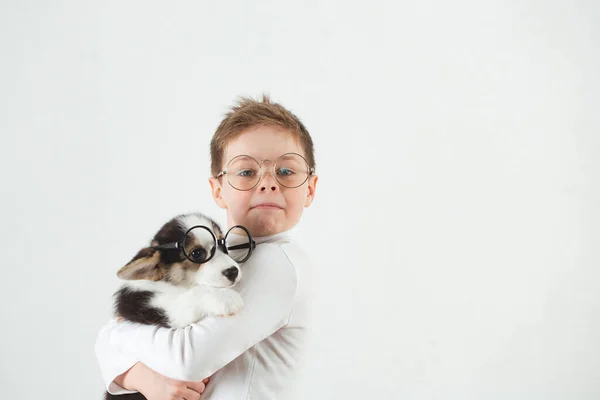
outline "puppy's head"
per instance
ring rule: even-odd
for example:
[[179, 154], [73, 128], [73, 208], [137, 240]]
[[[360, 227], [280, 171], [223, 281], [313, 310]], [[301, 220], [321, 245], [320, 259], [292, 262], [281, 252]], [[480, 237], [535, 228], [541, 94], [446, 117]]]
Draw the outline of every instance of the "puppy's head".
[[237, 283], [241, 277], [239, 265], [219, 248], [214, 248], [216, 245], [211, 234], [206, 229], [194, 229], [189, 235], [185, 242], [185, 251], [191, 257], [201, 259], [214, 252], [214, 256], [207, 262], [200, 264], [192, 261], [185, 256], [183, 248], [161, 249], [156, 249], [152, 247], [170, 243], [181, 242], [183, 237], [188, 230], [194, 226], [201, 225], [208, 227], [214, 234], [217, 240], [223, 238], [223, 234], [217, 223], [208, 217], [198, 213], [177, 216], [163, 226], [154, 237], [150, 246], [142, 249], [134, 256], [132, 260], [120, 269], [116, 275], [120, 278], [126, 280], [140, 280], [163, 281], [182, 286], [205, 285], [216, 287], [230, 287]]

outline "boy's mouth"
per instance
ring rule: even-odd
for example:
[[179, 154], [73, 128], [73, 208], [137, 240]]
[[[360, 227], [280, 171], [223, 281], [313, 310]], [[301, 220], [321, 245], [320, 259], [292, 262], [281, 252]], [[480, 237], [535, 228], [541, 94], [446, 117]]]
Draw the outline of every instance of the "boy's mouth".
[[282, 209], [284, 208], [274, 203], [261, 203], [251, 208], [254, 209]]

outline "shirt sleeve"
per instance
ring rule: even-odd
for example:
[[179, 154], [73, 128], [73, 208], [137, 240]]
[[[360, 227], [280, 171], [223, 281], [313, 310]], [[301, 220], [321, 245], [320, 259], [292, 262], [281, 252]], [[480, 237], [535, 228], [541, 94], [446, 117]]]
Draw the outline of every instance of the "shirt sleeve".
[[104, 380], [112, 380], [132, 365], [132, 360], [140, 361], [161, 374], [178, 380], [199, 381], [210, 376], [247, 350], [288, 323], [296, 291], [296, 275], [294, 267], [280, 246], [272, 243], [264, 243], [259, 245], [248, 262], [242, 266], [242, 279], [246, 281], [241, 293], [244, 303], [244, 310], [237, 315], [228, 317], [209, 317], [181, 329], [171, 329], [133, 323], [128, 321], [105, 327], [110, 333], [109, 345], [112, 349], [99, 362], [106, 375]]
[[114, 381], [115, 378], [131, 368], [138, 360], [124, 353], [115, 345], [111, 345], [111, 337], [112, 331], [117, 325], [116, 320], [112, 320], [102, 328], [99, 333], [96, 340], [95, 349], [96, 356], [100, 366], [102, 377], [108, 392], [115, 395], [133, 393], [137, 392], [127, 390], [118, 385]]

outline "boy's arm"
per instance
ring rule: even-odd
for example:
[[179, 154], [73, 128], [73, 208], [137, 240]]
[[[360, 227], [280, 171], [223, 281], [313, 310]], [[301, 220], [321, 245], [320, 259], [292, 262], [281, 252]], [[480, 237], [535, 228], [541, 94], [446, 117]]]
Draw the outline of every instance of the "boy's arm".
[[296, 271], [280, 245], [266, 243], [261, 245], [242, 269], [243, 273], [242, 279], [248, 279], [242, 294], [245, 302], [245, 309], [240, 314], [230, 317], [206, 318], [197, 323], [178, 329], [170, 329], [127, 322], [109, 325], [103, 329], [110, 333], [98, 337], [102, 342], [98, 347], [109, 350], [106, 357], [98, 357], [106, 381], [110, 383], [117, 376], [124, 372], [136, 362], [140, 361], [156, 372], [177, 380], [199, 381], [213, 374], [251, 347], [287, 324], [291, 311], [296, 290]]

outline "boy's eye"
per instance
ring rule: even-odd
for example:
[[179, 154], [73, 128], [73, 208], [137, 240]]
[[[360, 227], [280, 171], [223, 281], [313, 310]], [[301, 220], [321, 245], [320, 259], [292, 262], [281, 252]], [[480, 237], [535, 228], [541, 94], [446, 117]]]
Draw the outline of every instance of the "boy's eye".
[[294, 171], [288, 168], [282, 167], [277, 171], [278, 175], [288, 176], [294, 174]]
[[244, 170], [240, 170], [237, 174], [238, 176], [245, 177], [251, 177], [255, 175], [255, 171], [250, 169], [246, 169]]

